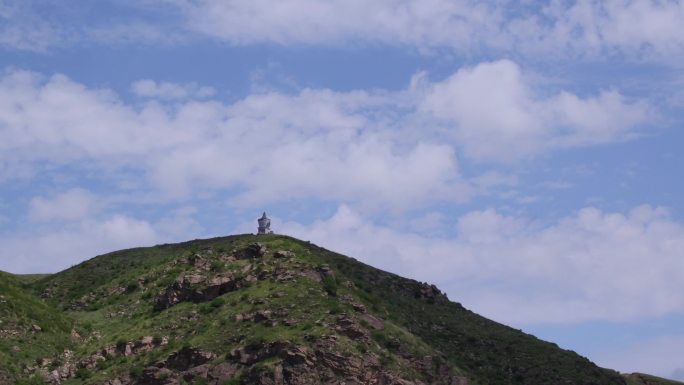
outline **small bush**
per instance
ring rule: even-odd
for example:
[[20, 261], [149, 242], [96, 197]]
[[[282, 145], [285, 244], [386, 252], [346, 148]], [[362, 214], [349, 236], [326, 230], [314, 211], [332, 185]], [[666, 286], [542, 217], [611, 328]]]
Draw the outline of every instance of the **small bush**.
[[136, 282], [132, 282], [128, 284], [125, 289], [126, 293], [132, 293], [138, 289], [138, 286]]
[[218, 297], [211, 301], [211, 306], [215, 308], [218, 308], [222, 306], [226, 303], [225, 299], [221, 297]]
[[334, 315], [341, 314], [343, 311], [339, 304], [336, 303], [332, 305], [329, 311], [329, 314]]
[[334, 297], [337, 296], [337, 292], [338, 288], [337, 281], [332, 277], [326, 277], [323, 279], [323, 283], [324, 289], [328, 294], [329, 295]]
[[76, 378], [84, 380], [90, 378], [92, 374], [91, 373], [88, 369], [83, 368], [79, 368], [81, 369], [78, 369], [75, 375]]
[[129, 374], [134, 378], [141, 378], [143, 374], [143, 368], [141, 367], [133, 367], [132, 369], [131, 367]]
[[214, 311], [215, 309], [215, 308], [209, 305], [205, 304], [206, 305], [202, 305], [199, 309], [199, 312], [202, 314], [208, 314]]

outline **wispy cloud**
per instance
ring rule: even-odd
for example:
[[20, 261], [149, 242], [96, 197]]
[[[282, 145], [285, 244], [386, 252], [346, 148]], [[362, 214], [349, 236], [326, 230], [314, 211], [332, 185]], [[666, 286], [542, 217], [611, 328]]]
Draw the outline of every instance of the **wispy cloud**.
[[[40, 50], [77, 44], [184, 44], [204, 37], [239, 45], [270, 43], [285, 45], [339, 46], [381, 44], [404, 47], [424, 53], [446, 50], [468, 57], [487, 55], [544, 58], [548, 61], [571, 57], [577, 59], [603, 59], [616, 56], [641, 61], [654, 61], [678, 66], [684, 53], [684, 38], [680, 28], [684, 21], [684, 5], [678, 1], [636, 0], [602, 1], [592, 0], [528, 2], [521, 4], [497, 1], [472, 1], [447, 2], [434, 0], [408, 1], [384, 0], [369, 2], [353, 0], [318, 1], [314, 0], [286, 0], [275, 3], [263, 0], [245, 1], [221, 0], [179, 1], [153, 0], [131, 3], [112, 2], [113, 6], [126, 9], [125, 15], [107, 21], [97, 16], [94, 5], [85, 6], [77, 13], [64, 12], [68, 4], [49, 4], [57, 16], [51, 17], [35, 2], [6, 0], [0, 6], [0, 45], [20, 50]], [[69, 17], [78, 17], [78, 20], [64, 21]]]
[[684, 52], [684, 38], [680, 32], [684, 19], [684, 5], [675, 1], [665, 2], [650, 0], [604, 2], [595, 0], [530, 2], [514, 5], [508, 2], [492, 1], [469, 1], [449, 2], [426, 0], [408, 3], [394, 0], [368, 2], [341, 0], [321, 2], [314, 0], [292, 0], [277, 2], [204, 0], [181, 3], [183, 12], [187, 17], [187, 28], [236, 44], [250, 44], [260, 42], [271, 42], [281, 44], [341, 44], [349, 42], [381, 43], [414, 47], [421, 51], [448, 48], [468, 56], [479, 53], [538, 54], [580, 58], [619, 54], [634, 58], [670, 61]]
[[199, 85], [195, 83], [191, 83], [181, 84], [169, 82], [159, 82], [149, 79], [145, 79], [134, 82], [131, 87], [133, 92], [140, 97], [162, 99], [162, 100], [181, 99], [203, 99], [213, 96], [216, 92], [212, 87]]

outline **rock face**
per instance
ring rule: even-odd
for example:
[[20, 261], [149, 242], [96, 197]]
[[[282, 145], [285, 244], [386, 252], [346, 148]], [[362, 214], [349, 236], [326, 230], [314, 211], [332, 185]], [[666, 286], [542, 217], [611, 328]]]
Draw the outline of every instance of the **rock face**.
[[247, 247], [240, 249], [234, 250], [233, 253], [236, 259], [240, 260], [241, 259], [252, 259], [264, 256], [267, 252], [267, 248], [259, 242], [249, 244]]
[[425, 283], [417, 290], [415, 294], [416, 298], [424, 299], [429, 303], [435, 304], [433, 303], [442, 304], [448, 302], [448, 298], [434, 285], [429, 285]]
[[[24, 369], [29, 374], [41, 376], [48, 383], [54, 385], [59, 385], [64, 381], [75, 377], [79, 369], [96, 370], [99, 364], [116, 358], [119, 356], [129, 357], [149, 352], [160, 347], [166, 346], [168, 342], [168, 337], [164, 337], [157, 339], [151, 336], [144, 336], [140, 340], [136, 341], [123, 342], [117, 345], [112, 345], [104, 347], [86, 357], [79, 360], [74, 360], [72, 352], [67, 350], [61, 356], [54, 359], [43, 358], [37, 367], [28, 367]], [[126, 383], [120, 379], [116, 379], [111, 385], [118, 385]], [[49, 368], [58, 366], [51, 370]]]
[[[251, 366], [245, 373], [241, 383], [265, 385], [303, 385], [326, 384], [377, 384], [416, 385], [425, 383], [405, 379], [381, 365], [379, 359], [374, 354], [358, 355], [342, 354], [334, 351], [337, 344], [337, 338], [330, 336], [321, 338], [312, 348], [294, 345], [288, 342], [277, 342], [249, 345], [231, 352], [226, 359], [243, 367]], [[423, 376], [429, 379], [431, 384], [458, 385], [467, 385], [467, 379], [453, 374], [445, 367], [441, 374], [416, 364], [415, 369], [423, 371]], [[255, 364], [266, 360], [272, 364], [267, 370]]]
[[[180, 275], [172, 285], [168, 287], [154, 299], [154, 309], [158, 311], [166, 309], [182, 302], [192, 302], [196, 303], [209, 301], [230, 291], [236, 290], [240, 285], [231, 272], [223, 272], [210, 276], [211, 265], [210, 261], [199, 254], [195, 254], [181, 261], [195, 268], [190, 273]], [[256, 241], [243, 248], [234, 250], [232, 255], [223, 257], [223, 261], [230, 261], [263, 257], [267, 251], [266, 247]]]
[[154, 310], [163, 310], [182, 302], [196, 302], [194, 303], [209, 301], [239, 287], [232, 273], [224, 272], [211, 277], [204, 275], [195, 273], [181, 276], [177, 278], [175, 282], [161, 293], [155, 300]]

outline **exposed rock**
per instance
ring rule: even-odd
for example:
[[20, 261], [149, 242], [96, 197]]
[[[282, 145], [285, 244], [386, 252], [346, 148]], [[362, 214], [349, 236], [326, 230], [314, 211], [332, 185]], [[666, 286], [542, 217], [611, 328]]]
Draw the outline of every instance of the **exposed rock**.
[[318, 267], [318, 271], [325, 277], [331, 277], [334, 275], [333, 270], [326, 264], [324, 264]]
[[300, 272], [300, 276], [308, 278], [316, 282], [320, 282], [322, 281], [322, 277], [319, 271], [318, 271], [311, 268], [309, 269], [304, 269]]
[[193, 367], [201, 365], [216, 358], [216, 354], [195, 348], [184, 348], [172, 354], [171, 354], [163, 364], [163, 367], [182, 371], [187, 370]]
[[199, 270], [209, 271], [211, 266], [210, 261], [206, 258], [199, 254], [193, 254], [193, 255], [187, 258], [188, 263], [196, 269]]
[[287, 349], [290, 344], [289, 342], [273, 342], [269, 343], [263, 343], [251, 344], [232, 351], [227, 356], [230, 361], [242, 364], [243, 365], [250, 365], [268, 358], [279, 356]]
[[165, 368], [153, 367], [148, 367], [143, 370], [142, 377], [135, 383], [138, 385], [176, 385], [180, 384], [180, 382], [173, 371], [169, 369]]
[[208, 372], [207, 377], [215, 381], [216, 383], [221, 384], [225, 381], [232, 379], [237, 373], [239, 368], [236, 364], [228, 362], [224, 362], [219, 364], [212, 367]]
[[290, 258], [295, 255], [292, 252], [283, 250], [278, 250], [274, 252], [274, 258]]
[[196, 302], [194, 303], [209, 301], [221, 295], [238, 288], [238, 284], [231, 272], [224, 272], [211, 277], [201, 274], [193, 273], [182, 275], [169, 287], [162, 292], [159, 296], [155, 298], [154, 310], [163, 310], [182, 302]]
[[429, 303], [438, 303], [440, 304], [448, 302], [447, 296], [440, 291], [435, 285], [428, 285], [427, 283], [423, 283], [418, 290], [414, 293], [416, 298], [424, 299]]
[[272, 274], [272, 277], [275, 282], [286, 282], [292, 280], [294, 277], [294, 272], [285, 267], [281, 266], [277, 266], [274, 270]]
[[74, 329], [72, 329], [70, 335], [72, 341], [75, 342], [80, 342], [81, 338], [80, 334]]
[[[270, 310], [259, 310], [253, 313], [237, 314], [234, 319], [238, 322], [252, 321], [257, 322], [266, 322], [273, 321], [272, 318], [273, 312]], [[272, 324], [268, 326], [273, 326]]]
[[248, 245], [247, 247], [233, 251], [233, 255], [237, 260], [244, 259], [252, 259], [262, 257], [266, 254], [267, 250], [265, 246], [258, 242], [256, 242]]
[[336, 329], [339, 333], [344, 335], [352, 339], [352, 340], [365, 339], [368, 337], [368, 332], [359, 325], [352, 319], [345, 316], [342, 316], [337, 319], [336, 324]]

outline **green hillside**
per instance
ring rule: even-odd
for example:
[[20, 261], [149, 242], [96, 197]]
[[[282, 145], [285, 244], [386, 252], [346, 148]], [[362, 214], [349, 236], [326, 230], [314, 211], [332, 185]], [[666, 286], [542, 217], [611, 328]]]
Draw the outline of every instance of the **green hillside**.
[[[22, 282], [9, 275], [0, 276], [3, 296], [12, 300], [1, 320], [21, 332], [21, 337], [3, 340], [2, 355], [5, 383], [16, 380], [57, 384], [334, 384], [521, 384], [627, 384], [619, 373], [600, 368], [577, 354], [482, 317], [449, 300], [436, 287], [390, 274], [314, 245], [281, 235], [240, 235], [145, 248], [130, 249], [99, 256], [60, 273]], [[42, 331], [31, 332], [34, 322]]]
[[23, 277], [0, 272], [0, 383], [12, 383], [11, 379], [20, 377], [22, 367], [21, 363], [29, 363], [40, 357], [52, 356], [70, 346], [69, 334], [72, 322], [60, 312], [52, 308], [39, 298], [27, 291], [25, 285], [38, 277]]

